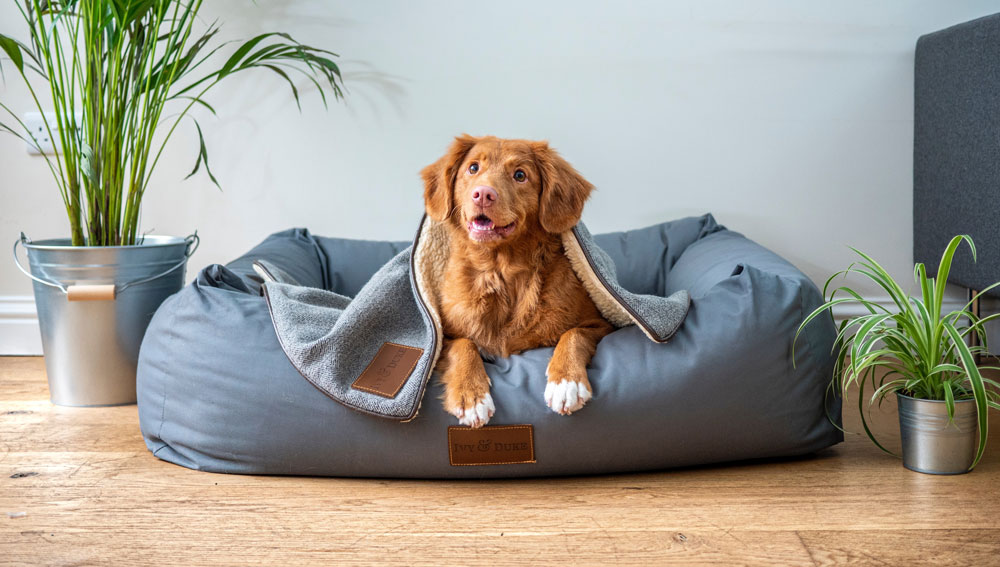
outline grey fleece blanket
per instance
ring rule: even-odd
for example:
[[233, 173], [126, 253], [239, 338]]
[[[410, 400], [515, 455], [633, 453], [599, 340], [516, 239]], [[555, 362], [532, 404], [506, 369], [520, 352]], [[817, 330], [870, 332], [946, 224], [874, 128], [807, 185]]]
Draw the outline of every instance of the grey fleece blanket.
[[[424, 391], [442, 349], [443, 335], [439, 311], [437, 286], [442, 280], [449, 253], [448, 232], [444, 226], [425, 216], [412, 246], [386, 263], [353, 298], [320, 289], [301, 286], [274, 265], [260, 260], [254, 266], [265, 282], [262, 288], [279, 342], [294, 367], [313, 385], [338, 402], [362, 412], [390, 419], [408, 421], [417, 415]], [[690, 300], [687, 291], [679, 291], [668, 297], [634, 294], [619, 285], [613, 260], [595, 244], [582, 222], [562, 236], [564, 252], [603, 316], [616, 327], [637, 324], [651, 341], [666, 342], [676, 333], [687, 313]]]

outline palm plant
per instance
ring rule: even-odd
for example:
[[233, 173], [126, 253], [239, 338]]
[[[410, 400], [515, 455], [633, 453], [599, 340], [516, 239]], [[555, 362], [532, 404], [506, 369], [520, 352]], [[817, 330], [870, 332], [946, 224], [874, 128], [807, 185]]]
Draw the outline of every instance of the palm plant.
[[[965, 234], [953, 238], [944, 251], [935, 278], [928, 278], [924, 264], [916, 263], [913, 276], [921, 291], [920, 298], [910, 297], [882, 266], [864, 252], [851, 248], [861, 259], [828, 279], [823, 290], [824, 299], [834, 279], [854, 273], [865, 277], [887, 293], [896, 306], [892, 310], [866, 299], [850, 287], [842, 286], [832, 290], [826, 302], [807, 316], [799, 327], [799, 332], [814, 318], [840, 304], [853, 303], [861, 305], [868, 313], [841, 323], [833, 348], [837, 354], [829, 392], [846, 396], [848, 388], [853, 384], [859, 388], [858, 404], [865, 433], [882, 450], [891, 453], [878, 441], [865, 416], [864, 403], [867, 398], [869, 406], [880, 402], [890, 393], [898, 392], [915, 398], [945, 401], [950, 421], [954, 418], [956, 400], [974, 399], [977, 409], [979, 440], [973, 467], [980, 461], [986, 448], [989, 408], [1000, 409], [1000, 384], [981, 375], [980, 368], [998, 369], [976, 366], [976, 355], [989, 352], [983, 324], [1000, 316], [996, 314], [979, 319], [969, 308], [984, 293], [1000, 285], [995, 283], [978, 293], [960, 309], [942, 314], [946, 283], [954, 255], [962, 242], [967, 242], [975, 261], [976, 250], [972, 239]], [[966, 340], [974, 335], [979, 337], [981, 346], [968, 346]], [[873, 390], [869, 398], [866, 393], [869, 387]], [[836, 297], [839, 291], [847, 296]]]
[[[135, 244], [141, 236], [138, 228], [141, 202], [166, 144], [185, 117], [195, 122], [200, 146], [191, 177], [203, 166], [213, 183], [219, 185], [210, 169], [202, 129], [190, 112], [195, 105], [216, 113], [204, 96], [223, 80], [250, 69], [266, 69], [286, 80], [298, 105], [300, 96], [292, 76], [298, 72], [316, 86], [326, 106], [326, 88], [336, 98], [342, 97], [342, 80], [332, 52], [301, 44], [286, 33], [265, 33], [241, 42], [212, 42], [220, 28], [216, 22], [197, 32], [202, 0], [27, 0], [17, 5], [30, 33], [27, 44], [0, 33], [0, 47], [22, 78], [42, 116], [49, 139], [58, 141], [62, 149], [57, 158], [44, 157], [65, 203], [73, 245], [109, 246]], [[13, 110], [0, 101], [0, 106], [14, 121], [0, 124], [0, 128], [38, 148], [38, 141]], [[49, 88], [55, 116], [48, 118], [29, 73], [37, 75]], [[217, 52], [229, 43], [239, 43], [226, 59]], [[177, 113], [166, 114], [169, 106]]]

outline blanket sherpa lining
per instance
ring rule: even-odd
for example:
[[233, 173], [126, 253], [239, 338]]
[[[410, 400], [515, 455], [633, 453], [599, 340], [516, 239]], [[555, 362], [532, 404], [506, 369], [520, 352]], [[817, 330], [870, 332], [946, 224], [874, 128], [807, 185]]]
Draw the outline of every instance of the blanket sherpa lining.
[[[444, 341], [440, 311], [439, 283], [443, 281], [450, 252], [449, 232], [446, 226], [425, 216], [412, 246], [383, 266], [353, 298], [314, 288], [299, 286], [277, 266], [259, 260], [254, 267], [265, 281], [262, 288], [280, 344], [291, 362], [306, 379], [334, 400], [365, 413], [406, 422], [417, 416], [427, 382], [440, 355]], [[686, 291], [679, 291], [668, 297], [632, 294], [618, 284], [614, 263], [595, 243], [584, 225], [580, 224], [562, 235], [563, 249], [574, 270], [603, 316], [617, 328], [635, 324], [654, 342], [667, 342], [679, 328], [688, 310], [690, 299]], [[424, 350], [422, 356], [397, 394], [391, 399], [351, 386], [385, 342], [405, 345]]]

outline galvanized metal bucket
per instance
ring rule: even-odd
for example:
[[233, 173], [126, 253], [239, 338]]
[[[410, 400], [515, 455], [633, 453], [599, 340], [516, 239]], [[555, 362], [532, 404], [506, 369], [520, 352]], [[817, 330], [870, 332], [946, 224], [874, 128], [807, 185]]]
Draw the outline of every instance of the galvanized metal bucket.
[[[186, 263], [197, 247], [199, 239], [196, 233], [185, 238], [147, 235], [138, 246], [72, 246], [68, 239], [52, 239], [33, 242], [22, 233], [14, 245], [14, 258], [18, 268], [34, 281], [34, 295], [37, 308], [51, 400], [54, 404], [68, 406], [104, 406], [136, 403], [136, 368], [140, 344], [152, 316], [164, 299], [181, 289], [184, 283]], [[17, 248], [20, 243], [27, 251], [30, 273], [23, 268], [17, 257]]]
[[946, 475], [966, 473], [973, 462], [977, 450], [978, 432], [977, 408], [974, 400], [955, 400], [954, 420], [949, 420], [946, 403], [942, 401], [919, 399], [897, 393], [898, 409], [902, 446], [903, 463], [906, 468], [922, 473]]

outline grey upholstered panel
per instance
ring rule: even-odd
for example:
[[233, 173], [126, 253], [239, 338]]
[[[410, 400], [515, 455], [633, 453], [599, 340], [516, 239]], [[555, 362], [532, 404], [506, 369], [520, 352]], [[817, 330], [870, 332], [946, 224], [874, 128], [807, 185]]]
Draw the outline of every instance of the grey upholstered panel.
[[[233, 473], [436, 478], [513, 477], [634, 471], [755, 458], [799, 455], [817, 451], [843, 440], [840, 432], [828, 421], [823, 403], [831, 369], [832, 320], [823, 318], [806, 329], [797, 348], [798, 365], [791, 364], [791, 339], [801, 319], [820, 302], [819, 292], [804, 275], [778, 256], [704, 216], [597, 238], [634, 291], [690, 289], [694, 300], [684, 325], [667, 344], [652, 343], [634, 326], [618, 330], [601, 340], [588, 372], [596, 394], [584, 409], [566, 418], [549, 411], [542, 398], [550, 348], [537, 349], [487, 364], [497, 411], [490, 425], [533, 423], [537, 464], [451, 467], [448, 457], [446, 429], [456, 421], [439, 407], [440, 385], [431, 383], [418, 418], [405, 424], [357, 413], [327, 398], [295, 372], [277, 343], [264, 301], [245, 260], [261, 257], [303, 281], [324, 280], [348, 292], [395, 252], [394, 244], [310, 237], [304, 230], [280, 232], [229, 267], [208, 266], [195, 281], [163, 304], [149, 327], [140, 354], [138, 382], [140, 424], [149, 449], [159, 458], [194, 469]], [[839, 402], [834, 400], [828, 410], [839, 418]]]
[[[957, 234], [971, 234], [977, 246], [978, 261], [974, 263], [966, 246], [958, 253], [948, 280], [970, 288], [981, 289], [1000, 279], [1000, 232], [996, 229], [1000, 215], [1000, 13], [922, 36], [917, 42], [915, 59], [914, 198], [914, 261], [926, 263], [929, 273], [935, 274], [940, 256], [951, 237]], [[999, 288], [992, 293], [1000, 296]]]

